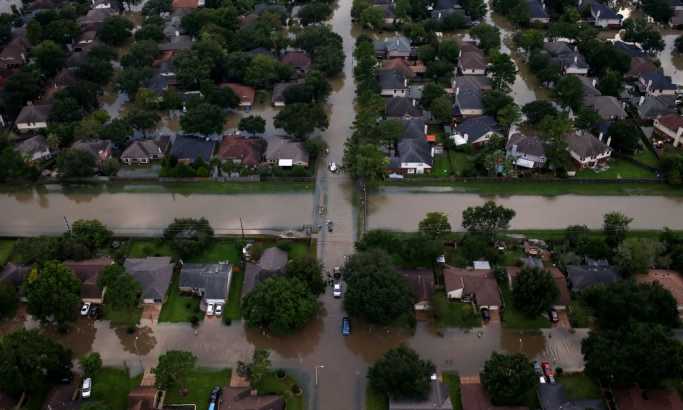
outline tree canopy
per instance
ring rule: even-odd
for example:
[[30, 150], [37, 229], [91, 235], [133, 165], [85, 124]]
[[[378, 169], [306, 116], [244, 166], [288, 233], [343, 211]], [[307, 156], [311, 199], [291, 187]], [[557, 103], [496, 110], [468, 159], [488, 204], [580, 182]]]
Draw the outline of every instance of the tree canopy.
[[392, 399], [425, 399], [431, 388], [431, 377], [435, 370], [435, 366], [430, 361], [421, 359], [415, 351], [405, 346], [401, 346], [388, 351], [368, 369], [368, 380], [373, 389], [386, 395]]
[[519, 275], [515, 280], [512, 287], [513, 301], [515, 307], [530, 316], [535, 316], [547, 311], [557, 300], [559, 296], [559, 291], [555, 282], [552, 276], [548, 271], [540, 269], [535, 269], [525, 268], [520, 271]]
[[157, 367], [152, 370], [156, 378], [156, 386], [161, 389], [169, 390], [173, 388], [184, 388], [186, 385], [186, 380], [188, 375], [195, 367], [197, 359], [192, 353], [185, 351], [171, 350], [159, 356]]
[[438, 239], [451, 232], [451, 226], [448, 220], [447, 214], [439, 212], [428, 212], [423, 220], [419, 221], [419, 231], [433, 239]]
[[296, 278], [307, 284], [310, 292], [316, 295], [321, 294], [325, 291], [325, 283], [322, 276], [323, 267], [321, 262], [314, 256], [310, 255], [305, 255], [305, 256], [294, 258], [288, 262], [286, 272], [288, 277]]
[[489, 396], [493, 405], [500, 406], [520, 405], [524, 403], [528, 392], [536, 385], [536, 377], [533, 367], [527, 358], [522, 353], [510, 354], [502, 354], [494, 352], [484, 365], [484, 369], [481, 375], [481, 381]]
[[274, 119], [274, 123], [275, 127], [283, 129], [288, 133], [298, 138], [304, 138], [311, 134], [315, 129], [326, 130], [329, 124], [327, 116], [322, 105], [317, 104], [295, 103], [297, 104], [286, 105], [285, 108], [278, 112]]
[[164, 230], [164, 239], [170, 242], [171, 246], [176, 253], [182, 257], [186, 257], [199, 254], [211, 244], [214, 238], [214, 232], [207, 219], [203, 218], [198, 219], [186, 218], [177, 218]]
[[487, 201], [484, 205], [475, 207], [469, 207], [463, 211], [463, 219], [462, 226], [470, 232], [483, 234], [491, 240], [495, 239], [495, 235], [500, 231], [507, 230], [511, 221], [517, 213], [514, 210], [499, 206], [493, 201]]
[[208, 103], [201, 103], [193, 107], [190, 107], [186, 113], [181, 118], [181, 125], [184, 131], [192, 133], [198, 133], [204, 135], [217, 134], [222, 132], [225, 120], [225, 114], [221, 107]]
[[39, 269], [34, 268], [27, 278], [26, 283], [26, 296], [28, 300], [28, 310], [36, 318], [44, 322], [53, 321], [59, 325], [63, 326], [76, 319], [81, 300], [80, 295], [81, 283], [71, 270], [61, 263], [54, 261], [48, 261]]

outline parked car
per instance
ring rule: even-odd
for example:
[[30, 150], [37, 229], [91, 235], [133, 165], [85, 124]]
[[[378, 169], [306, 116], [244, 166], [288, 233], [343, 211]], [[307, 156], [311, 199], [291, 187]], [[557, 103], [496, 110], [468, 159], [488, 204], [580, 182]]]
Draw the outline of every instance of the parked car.
[[219, 400], [222, 392], [222, 390], [219, 386], [215, 386], [211, 391], [209, 401], [210, 404], [214, 404], [218, 403]]
[[549, 363], [547, 362], [542, 362], [541, 367], [542, 365], [543, 372], [546, 378], [548, 383], [554, 384], [555, 382], [553, 371]]
[[342, 335], [345, 336], [349, 336], [351, 333], [351, 329], [350, 320], [348, 317], [344, 317], [342, 320]]
[[214, 304], [208, 304], [206, 314], [208, 316], [213, 316], [214, 314]]
[[542, 376], [543, 374], [543, 370], [540, 363], [538, 361], [534, 361], [533, 364], [534, 369], [535, 373], [539, 376]]
[[100, 319], [102, 315], [101, 306], [96, 304], [92, 304], [89, 311], [89, 316], [94, 319]]
[[81, 389], [81, 397], [85, 399], [91, 397], [92, 382], [92, 378], [87, 378], [83, 381]]
[[485, 308], [482, 308], [481, 311], [482, 319], [486, 322], [488, 322], [490, 319], [490, 314], [489, 309]]
[[330, 172], [335, 173], [337, 170], [338, 169], [336, 163], [334, 162], [330, 162], [328, 166]]
[[558, 312], [554, 309], [550, 309], [548, 314], [549, 318], [549, 320], [553, 323], [558, 323], [559, 321], [559, 316]]
[[221, 304], [217, 304], [215, 307], [215, 315], [217, 316], [221, 316], [223, 311], [223, 305]]
[[334, 283], [333, 290], [333, 294], [334, 298], [339, 298], [342, 296], [342, 292], [341, 283], [337, 282], [338, 283]]
[[333, 269], [333, 275], [334, 279], [338, 279], [341, 278], [341, 269], [339, 266], [335, 266]]
[[333, 222], [330, 220], [328, 220], [326, 221], [328, 232], [333, 232]]
[[82, 305], [80, 313], [81, 313], [81, 316], [87, 316], [89, 312], [91, 306], [91, 302], [87, 302]]

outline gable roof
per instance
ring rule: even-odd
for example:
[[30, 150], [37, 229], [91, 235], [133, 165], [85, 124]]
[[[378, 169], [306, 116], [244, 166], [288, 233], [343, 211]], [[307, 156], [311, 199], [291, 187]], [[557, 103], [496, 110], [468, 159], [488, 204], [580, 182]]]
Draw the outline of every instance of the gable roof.
[[142, 158], [146, 158], [150, 159], [154, 155], [159, 156], [163, 154], [162, 150], [156, 141], [147, 139], [148, 140], [138, 140], [134, 141], [125, 149], [121, 155], [121, 159], [131, 158], [135, 159]]
[[430, 269], [417, 269], [405, 269], [400, 271], [400, 272], [413, 292], [417, 302], [427, 301], [431, 301], [434, 291], [435, 282], [434, 281], [434, 275]]
[[638, 45], [621, 41], [614, 41], [612, 43], [614, 47], [633, 58], [639, 57], [643, 57], [646, 55], [644, 51]]
[[477, 270], [457, 268], [447, 265], [443, 272], [445, 287], [447, 292], [459, 289], [463, 289], [463, 294], [470, 294], [474, 296], [478, 305], [491, 306], [500, 306], [502, 303], [497, 282], [491, 270]]
[[153, 299], [162, 300], [164, 299], [172, 279], [174, 266], [171, 262], [171, 257], [147, 257], [145, 258], [127, 258], [124, 263], [124, 268], [141, 286], [143, 299]]
[[249, 386], [243, 387], [236, 387], [226, 386], [223, 390], [223, 395], [221, 405], [221, 409], [228, 410], [284, 410], [285, 406], [284, 399], [278, 395], [262, 395], [252, 394], [252, 390]]
[[108, 140], [95, 139], [93, 140], [80, 140], [75, 142], [71, 147], [72, 149], [82, 151], [87, 153], [97, 159], [101, 159], [106, 156], [110, 154], [113, 147], [112, 141]]
[[496, 120], [490, 116], [484, 115], [482, 116], [472, 117], [466, 119], [456, 127], [456, 132], [462, 135], [468, 135], [468, 141], [471, 142], [476, 140], [490, 132], [500, 132], [500, 127]]
[[381, 88], [386, 90], [397, 89], [407, 89], [407, 82], [406, 78], [401, 71], [392, 69], [383, 69], [378, 71], [378, 81]]
[[266, 149], [267, 143], [261, 138], [247, 138], [235, 135], [229, 135], [224, 137], [218, 149], [216, 156], [222, 160], [229, 160], [240, 159], [242, 164], [249, 166], [255, 166], [261, 163]]
[[586, 131], [574, 131], [565, 136], [568, 145], [568, 149], [576, 154], [581, 158], [594, 157], [608, 152], [612, 152], [610, 148], [599, 140], [592, 134]]
[[527, 2], [530, 18], [543, 19], [550, 18], [541, 0], [527, 0]]
[[177, 159], [194, 161], [198, 158], [202, 158], [206, 162], [208, 162], [213, 154], [215, 146], [215, 142], [188, 135], [177, 135], [171, 147], [170, 155], [176, 157]]
[[26, 265], [20, 265], [9, 262], [4, 267], [0, 273], [0, 282], [7, 282], [12, 283], [15, 287], [19, 287], [23, 282], [28, 274], [31, 270], [31, 267]]
[[280, 62], [291, 66], [299, 70], [307, 70], [311, 65], [311, 59], [305, 51], [288, 51], [281, 57]]
[[260, 269], [268, 271], [280, 271], [285, 269], [288, 261], [288, 253], [285, 251], [275, 246], [268, 248], [264, 250], [258, 262], [258, 265]]
[[74, 272], [75, 276], [81, 281], [81, 298], [100, 298], [102, 295], [102, 290], [97, 285], [97, 281], [102, 271], [108, 266], [112, 265], [115, 262], [109, 257], [103, 257], [99, 258], [79, 261], [65, 261], [63, 264]]
[[606, 20], [621, 19], [621, 17], [612, 9], [608, 6], [596, 0], [588, 0], [592, 13], [596, 15], [598, 20]]
[[670, 130], [676, 133], [678, 129], [683, 128], [683, 116], [676, 114], [668, 114], [657, 118], [657, 122], [661, 125]]
[[385, 113], [386, 117], [393, 117], [395, 118], [407, 116], [414, 117], [423, 117], [423, 110], [415, 99], [404, 97], [393, 97], [385, 100]]
[[400, 53], [405, 53], [409, 54], [412, 49], [411, 44], [411, 40], [404, 36], [394, 36], [392, 37], [385, 38], [382, 40], [378, 40], [373, 43], [376, 52], [389, 53], [395, 52]]
[[50, 112], [52, 108], [52, 104], [43, 104], [35, 105], [29, 103], [28, 105], [24, 106], [18, 115], [15, 121], [16, 124], [30, 123], [47, 122]]
[[663, 70], [652, 71], [643, 73], [640, 77], [641, 81], [645, 83], [645, 85], [650, 86], [658, 90], [677, 90], [678, 87], [673, 82], [671, 77], [664, 74]]
[[616, 282], [621, 278], [618, 272], [610, 266], [604, 266], [596, 264], [592, 264], [590, 265], [571, 265], [567, 266], [567, 274], [568, 285], [572, 291], [577, 292], [599, 284], [608, 284]]
[[405, 60], [401, 58], [392, 58], [383, 61], [382, 66], [382, 70], [394, 70], [398, 71], [402, 74], [407, 78], [414, 78], [417, 74], [413, 71]]
[[487, 60], [483, 53], [479, 51], [466, 51], [461, 53], [458, 63], [459, 67], [463, 70], [484, 70], [487, 68], [488, 64]]
[[454, 107], [457, 107], [461, 109], [479, 110], [483, 110], [482, 95], [481, 90], [472, 88], [466, 88], [462, 89], [456, 90], [455, 102]]
[[274, 104], [279, 102], [284, 103], [285, 99], [284, 95], [287, 90], [288, 89], [293, 86], [303, 84], [303, 80], [296, 80], [298, 81], [283, 82], [277, 83], [274, 85], [272, 94], [271, 101]]
[[295, 141], [280, 137], [273, 137], [268, 140], [265, 156], [268, 161], [274, 161], [276, 162], [281, 159], [291, 159], [294, 163], [301, 162], [308, 163], [309, 159], [309, 155], [301, 142]]
[[227, 299], [229, 282], [232, 268], [229, 262], [224, 263], [210, 264], [198, 264], [186, 263], [182, 266], [179, 278], [179, 286], [183, 288], [200, 289], [203, 293], [203, 299]]
[[659, 116], [678, 112], [675, 101], [676, 101], [676, 97], [671, 95], [661, 95], [657, 96], [650, 94], [646, 94], [645, 96], [635, 97], [632, 103], [636, 106], [639, 115], [641, 119], [653, 119]]
[[489, 78], [485, 76], [458, 75], [457, 75], [454, 80], [455, 87], [460, 89], [461, 91], [466, 89], [483, 90], [491, 90], [492, 86]]
[[423, 400], [398, 400], [390, 399], [389, 404], [389, 409], [392, 410], [453, 410], [453, 405], [449, 396], [448, 387], [443, 383], [434, 375], [431, 382], [430, 390], [427, 397]]
[[617, 97], [600, 95], [598, 96], [590, 96], [584, 99], [584, 103], [588, 106], [593, 108], [600, 116], [601, 118], [606, 120], [617, 119], [624, 119], [627, 115], [621, 103], [615, 98]]
[[25, 156], [32, 156], [34, 153], [43, 152], [50, 149], [44, 137], [40, 135], [36, 135], [23, 141], [16, 146], [15, 150]]
[[240, 104], [246, 104], [253, 105], [255, 98], [255, 94], [256, 92], [254, 88], [245, 85], [234, 83], [226, 83], [221, 85], [221, 87], [229, 87], [240, 99]]
[[402, 163], [423, 163], [429, 165], [431, 165], [433, 161], [431, 154], [431, 147], [425, 139], [417, 139], [407, 138], [399, 141], [397, 145], [398, 149], [398, 157]]
[[514, 132], [510, 136], [506, 144], [506, 151], [511, 152], [515, 150], [520, 153], [540, 157], [545, 156], [545, 151], [543, 142], [535, 135], [527, 135], [526, 133]]

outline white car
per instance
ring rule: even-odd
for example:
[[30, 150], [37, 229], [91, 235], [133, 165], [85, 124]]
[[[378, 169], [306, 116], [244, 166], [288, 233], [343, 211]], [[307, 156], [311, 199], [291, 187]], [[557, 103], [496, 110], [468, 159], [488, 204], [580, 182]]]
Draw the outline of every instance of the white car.
[[221, 316], [223, 311], [223, 305], [221, 304], [217, 304], [215, 307], [215, 315], [217, 316]]
[[81, 316], [87, 316], [90, 310], [91, 304], [90, 302], [87, 302], [83, 304], [80, 312]]
[[206, 314], [207, 316], [211, 316], [214, 315], [214, 304], [208, 304]]
[[81, 397], [85, 399], [91, 397], [92, 379], [90, 378], [86, 378], [83, 382], [82, 384], [81, 393]]
[[337, 171], [338, 168], [335, 162], [330, 162], [328, 166], [329, 170], [333, 173]]
[[333, 294], [334, 298], [340, 298], [342, 295], [342, 291], [341, 284], [339, 283], [335, 283], [333, 289]]

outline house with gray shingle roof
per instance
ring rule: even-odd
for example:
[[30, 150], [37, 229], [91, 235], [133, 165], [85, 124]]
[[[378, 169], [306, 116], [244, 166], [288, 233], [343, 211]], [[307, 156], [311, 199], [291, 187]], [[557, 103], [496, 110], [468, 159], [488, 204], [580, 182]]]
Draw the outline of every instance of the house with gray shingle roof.
[[657, 96], [664, 95], [675, 95], [678, 89], [678, 85], [673, 83], [672, 78], [664, 74], [663, 70], [658, 70], [656, 71], [647, 72], [640, 75], [638, 85], [641, 91], [645, 93]]
[[571, 156], [581, 168], [592, 167], [605, 162], [611, 157], [612, 150], [609, 146], [609, 138], [606, 145], [592, 134], [585, 131], [574, 131], [565, 137], [567, 144], [567, 149]]
[[622, 103], [612, 96], [606, 96], [601, 95], [597, 96], [591, 96], [584, 99], [584, 104], [599, 114], [602, 119], [606, 120], [625, 119], [627, 116]]
[[376, 55], [379, 58], [408, 58], [412, 52], [412, 45], [411, 40], [404, 36], [385, 37], [383, 40], [378, 40], [373, 43]]
[[589, 8], [592, 19], [595, 26], [605, 28], [617, 28], [621, 27], [622, 21], [622, 17], [615, 12], [615, 11], [605, 4], [597, 0], [579, 0], [578, 5], [580, 10], [585, 7]]
[[385, 100], [385, 118], [419, 118], [423, 117], [424, 113], [418, 101], [414, 98], [400, 97], [393, 97]]
[[134, 141], [125, 149], [121, 155], [121, 161], [129, 165], [138, 164], [148, 164], [155, 160], [163, 159], [164, 155], [164, 152], [156, 141], [148, 139], [149, 140], [140, 140]]
[[483, 52], [478, 49], [474, 50], [466, 49], [465, 50], [461, 49], [458, 61], [458, 69], [461, 75], [485, 75], [488, 64], [488, 62]]
[[52, 109], [52, 104], [43, 104], [35, 105], [29, 102], [19, 113], [15, 121], [16, 128], [21, 132], [27, 132], [47, 128], [49, 115]]
[[288, 261], [288, 253], [277, 247], [271, 247], [264, 250], [257, 263], [247, 263], [242, 295], [245, 296], [253, 290], [255, 286], [269, 278], [285, 274]]
[[227, 261], [214, 264], [200, 264], [186, 263], [182, 265], [179, 278], [179, 289], [181, 292], [188, 293], [201, 297], [200, 309], [205, 310], [209, 304], [224, 304], [227, 302], [232, 273], [232, 265]]
[[308, 167], [309, 163], [309, 153], [305, 150], [304, 145], [300, 142], [291, 140], [281, 137], [274, 137], [269, 139], [265, 154], [266, 161], [271, 164], [283, 167], [290, 167], [294, 165]]
[[634, 98], [631, 103], [635, 106], [641, 120], [653, 120], [660, 116], [670, 114], [677, 113], [676, 98], [675, 96], [666, 95], [654, 96], [656, 95], [647, 94], [647, 95]]
[[165, 301], [168, 289], [172, 280], [174, 265], [171, 261], [171, 257], [147, 257], [145, 258], [127, 258], [124, 263], [124, 269], [140, 284], [142, 291], [142, 301], [146, 304], [162, 303]]
[[378, 80], [381, 90], [380, 94], [383, 96], [396, 97], [405, 97], [408, 89], [408, 80], [399, 70], [378, 70]]
[[606, 409], [601, 399], [587, 400], [572, 400], [568, 399], [564, 386], [562, 384], [552, 383], [542, 383], [538, 385], [538, 398], [542, 410], [583, 410], [587, 409], [598, 410], [604, 410]]
[[485, 115], [476, 117], [466, 118], [463, 122], [456, 126], [454, 134], [449, 137], [453, 140], [456, 146], [468, 144], [474, 145], [478, 145], [486, 143], [494, 136], [503, 136], [500, 132], [501, 127], [493, 117]]
[[391, 158], [388, 168], [393, 172], [410, 175], [417, 174], [422, 174], [431, 172], [433, 161], [433, 148], [426, 139], [427, 126], [423, 119], [403, 119], [404, 130], [400, 139], [397, 145], [397, 152], [395, 156]]
[[543, 24], [547, 24], [551, 21], [546, 9], [545, 3], [541, 0], [527, 0], [527, 4], [529, 12], [529, 22], [532, 23]]
[[538, 136], [511, 129], [509, 137], [506, 146], [506, 153], [508, 157], [512, 159], [515, 165], [526, 168], [544, 168], [546, 160], [544, 144]]
[[543, 43], [544, 50], [550, 55], [551, 61], [560, 65], [563, 73], [568, 74], [573, 74], [586, 75], [588, 72], [589, 66], [582, 54], [577, 50], [570, 47], [567, 43], [558, 41], [554, 41]]
[[53, 153], [43, 136], [37, 135], [23, 141], [18, 144], [15, 148], [16, 151], [20, 153], [25, 160], [30, 162], [43, 160], [52, 157]]

